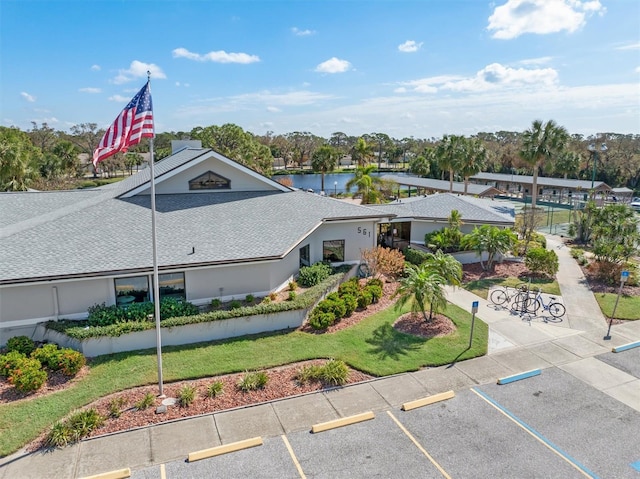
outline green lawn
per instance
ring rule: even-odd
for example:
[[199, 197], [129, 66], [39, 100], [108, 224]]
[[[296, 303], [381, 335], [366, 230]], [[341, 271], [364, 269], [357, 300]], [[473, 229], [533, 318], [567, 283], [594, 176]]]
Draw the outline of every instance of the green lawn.
[[[615, 312], [615, 319], [634, 320], [640, 320], [640, 297], [636, 296], [629, 296], [621, 295]], [[611, 293], [596, 293], [595, 296], [603, 313], [607, 318], [611, 317], [618, 295]]]
[[[398, 311], [391, 307], [364, 320], [352, 327], [333, 334], [317, 335], [296, 331], [237, 338], [230, 340], [185, 346], [163, 348], [163, 373], [165, 382], [199, 378], [271, 367], [316, 358], [334, 358], [343, 360], [352, 367], [376, 376], [383, 376], [417, 370], [422, 367], [442, 365], [487, 354], [488, 326], [480, 321], [476, 321], [472, 348], [468, 348], [471, 314], [450, 304], [445, 312], [457, 326], [457, 331], [447, 337], [426, 339], [400, 333], [392, 327], [393, 321], [405, 311]], [[157, 381], [157, 364], [154, 349], [98, 357], [91, 361], [89, 374], [65, 390], [43, 397], [0, 406], [0, 458], [16, 451], [70, 412], [109, 394], [137, 386], [153, 384]]]
[[[520, 278], [511, 277], [509, 278], [490, 278], [467, 282], [462, 285], [463, 288], [485, 299], [488, 299], [488, 292], [490, 288], [502, 286], [505, 287], [513, 287], [524, 282]], [[561, 294], [558, 283], [555, 279], [539, 278], [532, 278], [529, 283], [533, 287], [540, 288], [541, 292], [559, 296]]]

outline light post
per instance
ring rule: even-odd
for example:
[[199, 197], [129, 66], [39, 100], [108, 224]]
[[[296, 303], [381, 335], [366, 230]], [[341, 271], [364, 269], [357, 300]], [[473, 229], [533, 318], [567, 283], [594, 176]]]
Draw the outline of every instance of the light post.
[[[594, 142], [588, 145], [588, 149], [591, 153], [593, 158], [593, 162], [592, 177], [591, 188], [593, 197], [595, 198], [594, 184], [595, 184], [596, 171], [598, 156], [598, 150]], [[599, 150], [603, 153], [607, 151], [607, 147], [605, 143], [602, 143]]]
[[611, 338], [610, 334], [612, 323], [618, 303], [624, 284], [629, 276], [629, 271], [622, 271], [620, 278], [620, 286], [614, 307], [609, 321], [608, 330], [606, 336], [602, 339], [606, 340], [610, 340]]
[[334, 197], [337, 197], [337, 181], [334, 181]]

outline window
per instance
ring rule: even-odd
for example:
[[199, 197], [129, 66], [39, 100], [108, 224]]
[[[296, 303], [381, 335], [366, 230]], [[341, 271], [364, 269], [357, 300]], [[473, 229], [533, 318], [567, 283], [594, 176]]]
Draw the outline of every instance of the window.
[[166, 274], [160, 274], [158, 278], [159, 280], [159, 290], [160, 298], [169, 297], [179, 299], [186, 299], [185, 292], [185, 286], [184, 273], [170, 273]]
[[331, 262], [344, 262], [344, 258], [345, 240], [331, 240], [329, 241], [323, 241], [323, 260]]
[[211, 171], [209, 171], [189, 181], [189, 190], [204, 190], [227, 189], [231, 189], [230, 180]]
[[118, 278], [115, 279], [116, 303], [119, 306], [126, 306], [132, 303], [149, 301], [149, 284], [147, 276], [136, 276], [138, 277]]
[[311, 262], [310, 261], [310, 247], [309, 245], [305, 245], [299, 249], [299, 267], [308, 266], [310, 266]]

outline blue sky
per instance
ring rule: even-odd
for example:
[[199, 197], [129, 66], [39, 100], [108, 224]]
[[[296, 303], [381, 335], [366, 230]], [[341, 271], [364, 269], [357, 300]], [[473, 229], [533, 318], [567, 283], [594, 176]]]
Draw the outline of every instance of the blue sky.
[[326, 138], [336, 131], [352, 135], [382, 132], [394, 137], [438, 138], [445, 134], [471, 135], [480, 131], [524, 131], [534, 119], [554, 120], [572, 133], [589, 135], [601, 132], [640, 133], [640, 3], [636, 0], [569, 0], [427, 1], [382, 0], [196, 1], [2, 0], [0, 15], [0, 124], [30, 130], [32, 120], [65, 131], [75, 124], [92, 122], [105, 129], [146, 80], [146, 70], [151, 70], [156, 131], [190, 131], [193, 127], [234, 123], [255, 134], [307, 131]]

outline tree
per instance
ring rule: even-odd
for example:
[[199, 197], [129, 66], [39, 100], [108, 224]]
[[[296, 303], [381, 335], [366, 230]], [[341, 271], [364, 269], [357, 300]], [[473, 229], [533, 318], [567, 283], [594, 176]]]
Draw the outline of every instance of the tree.
[[371, 146], [367, 144], [364, 138], [360, 137], [352, 148], [351, 151], [352, 160], [359, 166], [363, 167], [369, 164], [370, 160], [373, 158], [373, 154]]
[[409, 163], [409, 168], [410, 172], [416, 175], [423, 177], [427, 177], [431, 172], [431, 164], [436, 162], [436, 152], [434, 148], [429, 147], [425, 149], [423, 155], [419, 155], [411, 159]]
[[467, 140], [463, 139], [461, 147], [463, 152], [458, 161], [457, 169], [464, 179], [464, 193], [466, 196], [468, 188], [469, 177], [479, 173], [484, 167], [486, 161], [487, 153], [485, 148], [481, 140], [477, 138]]
[[447, 284], [458, 286], [462, 283], [463, 271], [461, 263], [451, 255], [438, 250], [434, 253], [428, 253], [426, 259], [423, 264], [446, 280]]
[[391, 278], [395, 277], [403, 271], [405, 259], [403, 254], [399, 250], [378, 246], [374, 248], [365, 250], [361, 252], [362, 261], [367, 265], [370, 273], [374, 278], [383, 275]]
[[453, 192], [453, 180], [454, 170], [458, 169], [462, 157], [463, 157], [465, 146], [465, 137], [454, 135], [445, 135], [436, 149], [438, 164], [442, 171], [449, 171], [449, 192]]
[[532, 209], [536, 209], [537, 190], [538, 170], [545, 160], [549, 159], [563, 152], [569, 137], [567, 130], [564, 127], [558, 126], [552, 119], [545, 123], [540, 120], [534, 120], [530, 129], [525, 131], [523, 135], [523, 144], [520, 153], [520, 157], [528, 164], [533, 167], [532, 198]]
[[597, 260], [612, 263], [620, 263], [639, 253], [640, 235], [638, 228], [640, 222], [630, 207], [623, 204], [612, 204], [595, 210], [592, 227], [592, 239], [593, 251]]
[[[497, 255], [504, 254], [510, 250], [517, 240], [517, 235], [509, 229], [501, 229], [495, 226], [483, 225], [480, 227], [475, 227], [474, 230], [463, 238], [463, 242], [465, 246], [476, 251], [477, 255], [480, 256], [480, 262], [483, 269], [488, 271], [492, 270]], [[482, 260], [482, 253], [487, 252], [487, 261], [485, 266]]]
[[576, 177], [583, 159], [581, 155], [572, 151], [566, 151], [561, 153], [551, 166], [552, 174], [561, 175], [566, 179], [570, 173], [574, 177]]
[[357, 167], [355, 173], [354, 177], [349, 180], [345, 186], [348, 193], [353, 186], [357, 187], [357, 193], [362, 195], [362, 204], [378, 203], [380, 202], [382, 194], [381, 190], [384, 188], [384, 184], [380, 177], [371, 175], [376, 169], [375, 164], [362, 167]]
[[[444, 288], [446, 280], [436, 272], [432, 270], [425, 264], [419, 266], [411, 265], [405, 269], [407, 277], [401, 279], [399, 286], [394, 296], [399, 297], [395, 307], [399, 309], [409, 303], [411, 304], [411, 312], [415, 314], [421, 314], [426, 322], [433, 320], [433, 312], [439, 312], [447, 306]], [[429, 316], [426, 315], [426, 308], [427, 302], [429, 305]]]
[[324, 183], [325, 177], [324, 178], [325, 173], [334, 170], [337, 162], [337, 154], [334, 148], [328, 145], [324, 145], [313, 153], [311, 161], [311, 165], [314, 172], [321, 172], [321, 191], [325, 191]]
[[23, 191], [27, 190], [31, 182], [38, 177], [36, 166], [41, 155], [40, 149], [34, 146], [27, 134], [15, 128], [0, 127], [0, 191]]

